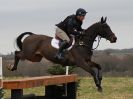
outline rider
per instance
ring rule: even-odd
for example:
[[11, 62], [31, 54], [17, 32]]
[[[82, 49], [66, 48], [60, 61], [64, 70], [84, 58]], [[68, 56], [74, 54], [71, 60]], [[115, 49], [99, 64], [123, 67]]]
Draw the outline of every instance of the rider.
[[59, 37], [57, 38], [61, 39], [60, 46], [58, 51], [55, 57], [55, 58], [62, 59], [64, 58], [63, 55], [64, 57], [63, 52], [64, 50], [69, 43], [70, 41], [70, 35], [78, 36], [83, 35], [84, 31], [81, 26], [83, 21], [85, 18], [86, 12], [87, 14], [86, 10], [82, 9], [84, 8], [79, 8], [78, 10], [77, 8], [76, 15], [73, 15], [75, 14], [69, 16], [63, 21], [58, 24], [56, 24], [57, 28], [56, 29], [56, 35], [55, 33], [56, 37]]

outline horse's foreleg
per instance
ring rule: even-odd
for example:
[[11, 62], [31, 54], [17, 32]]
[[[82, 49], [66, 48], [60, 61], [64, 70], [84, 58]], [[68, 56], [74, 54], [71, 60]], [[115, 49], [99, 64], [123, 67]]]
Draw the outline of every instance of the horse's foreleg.
[[98, 64], [97, 63], [98, 68], [97, 66], [98, 70], [98, 78], [100, 82], [100, 86], [101, 85], [102, 79], [102, 69], [100, 65]]
[[98, 75], [97, 75], [100, 82], [100, 86], [101, 85], [102, 77], [102, 69], [100, 65], [94, 62], [92, 62], [94, 65], [98, 70]]
[[101, 84], [98, 76], [99, 74], [98, 70], [93, 62], [87, 62], [83, 60], [79, 61], [77, 61], [77, 65], [84, 69], [86, 71], [90, 73], [93, 77], [95, 83], [98, 89], [98, 91], [100, 91], [101, 93], [102, 89]]
[[102, 89], [101, 85], [102, 77], [102, 73], [101, 66], [100, 65], [90, 61], [89, 60], [88, 65], [91, 66], [91, 72], [90, 72], [94, 79], [95, 83], [98, 88], [98, 92], [99, 90], [101, 93]]

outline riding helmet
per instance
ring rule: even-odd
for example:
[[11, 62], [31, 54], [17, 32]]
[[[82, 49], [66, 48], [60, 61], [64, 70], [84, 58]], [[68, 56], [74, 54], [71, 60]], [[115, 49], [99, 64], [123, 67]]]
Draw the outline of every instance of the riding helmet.
[[86, 14], [87, 13], [85, 9], [81, 8], [79, 8], [78, 10], [77, 8], [76, 15], [77, 16], [85, 16]]

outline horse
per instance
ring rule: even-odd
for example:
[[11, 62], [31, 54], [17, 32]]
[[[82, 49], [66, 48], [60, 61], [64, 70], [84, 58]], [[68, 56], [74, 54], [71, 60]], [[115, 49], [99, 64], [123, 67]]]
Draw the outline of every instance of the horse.
[[[12, 71], [17, 70], [17, 66], [19, 62], [19, 60], [24, 60], [26, 59], [32, 62], [40, 62], [42, 59], [44, 57], [52, 62], [57, 63], [55, 64], [60, 64], [63, 66], [75, 66], [80, 67], [92, 75], [93, 78], [98, 91], [101, 92], [102, 92], [102, 88], [101, 84], [102, 80], [102, 69], [100, 65], [96, 63], [91, 60], [93, 53], [93, 49], [92, 51], [93, 44], [96, 38], [96, 37], [101, 36], [99, 37], [104, 38], [110, 41], [110, 43], [114, 43], [117, 41], [117, 37], [115, 35], [112, 31], [109, 25], [106, 23], [107, 17], [105, 18], [102, 17], [100, 21], [95, 23], [85, 30], [85, 31], [84, 35], [80, 37], [80, 39], [75, 38], [75, 43], [72, 48], [71, 50], [65, 52], [65, 54], [64, 59], [60, 60], [54, 58], [56, 57], [54, 57], [58, 50], [58, 49], [55, 48], [51, 46], [51, 43], [52, 37], [51, 37], [44, 35], [38, 35], [31, 32], [26, 32], [19, 35], [16, 40], [17, 45], [20, 50], [21, 51], [15, 51], [15, 58], [14, 65], [10, 65], [10, 70]], [[26, 35], [30, 35], [24, 39], [22, 43], [22, 38]]]

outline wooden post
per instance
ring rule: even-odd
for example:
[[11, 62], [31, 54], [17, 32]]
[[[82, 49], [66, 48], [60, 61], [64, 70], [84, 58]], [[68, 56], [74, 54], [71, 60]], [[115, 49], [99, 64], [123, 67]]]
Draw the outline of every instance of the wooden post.
[[[48, 85], [50, 86], [45, 86], [45, 93], [46, 99], [48, 98], [49, 99], [64, 99], [64, 94], [65, 90], [63, 85]], [[65, 97], [65, 99], [66, 99], [66, 98]]]
[[[66, 75], [70, 74], [69, 73], [69, 66], [66, 66]], [[67, 82], [65, 85], [65, 96], [67, 96]]]
[[23, 89], [12, 89], [11, 92], [11, 99], [23, 99]]
[[2, 65], [2, 57], [0, 57], [0, 99], [3, 99], [4, 94], [3, 87], [3, 78]]
[[66, 75], [70, 74], [69, 73], [69, 66], [66, 66]]
[[77, 83], [75, 82], [71, 82], [73, 83], [68, 83], [67, 86], [67, 95], [68, 99], [77, 99]]
[[55, 89], [56, 85], [48, 85], [50, 86], [45, 86], [45, 96], [48, 97], [55, 97]]
[[0, 89], [3, 88], [3, 79], [2, 66], [2, 57], [0, 57]]

